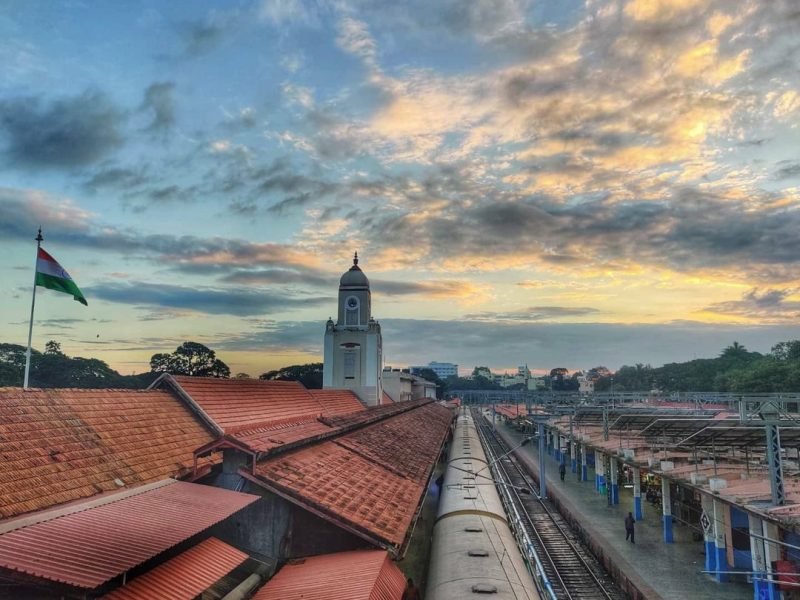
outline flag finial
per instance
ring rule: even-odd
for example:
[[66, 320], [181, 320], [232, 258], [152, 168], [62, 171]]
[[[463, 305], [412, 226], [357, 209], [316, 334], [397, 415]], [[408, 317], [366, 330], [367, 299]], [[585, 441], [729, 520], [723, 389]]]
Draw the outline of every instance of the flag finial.
[[36, 239], [35, 237], [35, 241], [39, 242], [43, 241], [42, 231], [41, 226], [38, 229], [38, 233]]

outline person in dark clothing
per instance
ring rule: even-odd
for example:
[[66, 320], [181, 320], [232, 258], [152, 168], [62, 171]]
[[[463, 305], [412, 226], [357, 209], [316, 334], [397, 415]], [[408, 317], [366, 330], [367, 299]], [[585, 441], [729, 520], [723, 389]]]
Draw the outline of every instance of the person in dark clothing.
[[402, 600], [422, 600], [421, 594], [419, 590], [415, 585], [412, 578], [408, 578], [407, 585], [402, 597]]
[[566, 470], [565, 463], [562, 462], [559, 467], [559, 472], [561, 481], [564, 481], [565, 477]]
[[635, 529], [634, 531], [635, 519], [630, 511], [625, 519], [626, 541], [630, 539], [631, 543], [635, 543]]

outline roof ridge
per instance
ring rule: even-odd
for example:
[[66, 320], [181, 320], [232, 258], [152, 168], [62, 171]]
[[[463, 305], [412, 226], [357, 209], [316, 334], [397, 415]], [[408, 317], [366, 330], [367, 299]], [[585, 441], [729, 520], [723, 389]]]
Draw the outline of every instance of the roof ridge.
[[168, 389], [188, 406], [200, 419], [207, 426], [209, 426], [213, 433], [220, 436], [224, 435], [225, 431], [201, 406], [180, 384], [172, 374], [164, 373], [156, 379], [147, 389], [161, 389], [157, 387], [163, 382], [166, 382]]

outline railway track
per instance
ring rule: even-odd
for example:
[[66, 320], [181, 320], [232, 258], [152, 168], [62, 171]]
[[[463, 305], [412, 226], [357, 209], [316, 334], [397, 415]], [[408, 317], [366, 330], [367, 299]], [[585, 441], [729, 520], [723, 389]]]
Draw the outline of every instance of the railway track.
[[[501, 457], [492, 467], [495, 480], [501, 483], [500, 488], [506, 490], [501, 496], [515, 505], [509, 510], [520, 517], [516, 526], [525, 529], [517, 535], [530, 543], [538, 559], [538, 566], [543, 570], [549, 585], [544, 586], [551, 599], [564, 600], [622, 600], [627, 596], [613, 581], [596, 559], [582, 544], [566, 522], [556, 510], [538, 495], [538, 485], [512, 455], [503, 456], [509, 449], [503, 440], [496, 435], [478, 410], [473, 409], [473, 416], [487, 456], [491, 462]], [[531, 490], [531, 495], [520, 493], [519, 488]]]

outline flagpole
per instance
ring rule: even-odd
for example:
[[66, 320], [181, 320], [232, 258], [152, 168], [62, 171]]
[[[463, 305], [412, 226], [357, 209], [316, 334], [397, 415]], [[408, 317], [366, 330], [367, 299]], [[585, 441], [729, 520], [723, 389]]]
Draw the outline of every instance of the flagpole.
[[36, 262], [34, 268], [34, 278], [31, 311], [29, 326], [28, 344], [27, 347], [23, 389], [28, 389], [31, 354], [32, 330], [33, 323], [36, 291], [36, 277], [39, 251], [41, 243], [43, 239], [41, 228], [40, 226], [38, 232], [36, 239], [37, 243]]

